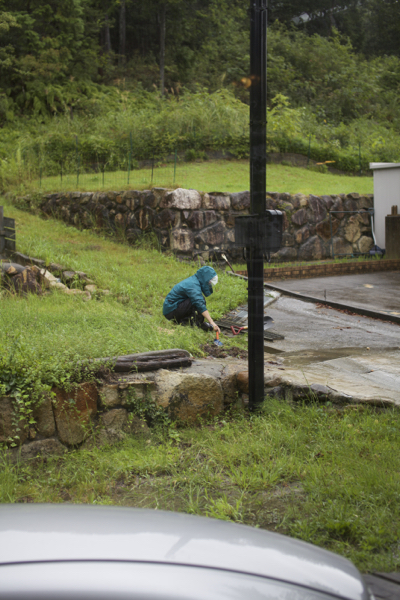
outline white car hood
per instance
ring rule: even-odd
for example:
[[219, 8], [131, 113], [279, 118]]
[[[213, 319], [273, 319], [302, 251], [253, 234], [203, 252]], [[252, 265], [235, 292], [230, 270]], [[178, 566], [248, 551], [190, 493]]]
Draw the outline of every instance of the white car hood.
[[112, 507], [77, 505], [36, 505], [0, 505], [0, 564], [81, 560], [102, 561], [125, 561], [159, 563], [213, 568], [262, 576], [306, 587], [350, 600], [365, 600], [368, 596], [365, 585], [358, 571], [351, 562], [339, 556], [309, 544], [263, 530], [212, 519], [159, 511]]

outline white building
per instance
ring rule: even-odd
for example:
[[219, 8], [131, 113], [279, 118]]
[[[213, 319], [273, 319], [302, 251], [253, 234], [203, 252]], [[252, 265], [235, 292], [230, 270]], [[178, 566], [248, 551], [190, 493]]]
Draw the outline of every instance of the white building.
[[385, 231], [385, 217], [391, 214], [391, 207], [396, 204], [400, 209], [400, 163], [370, 163], [370, 169], [373, 170], [374, 178], [374, 206], [375, 212], [374, 219], [376, 243], [382, 249], [386, 248]]

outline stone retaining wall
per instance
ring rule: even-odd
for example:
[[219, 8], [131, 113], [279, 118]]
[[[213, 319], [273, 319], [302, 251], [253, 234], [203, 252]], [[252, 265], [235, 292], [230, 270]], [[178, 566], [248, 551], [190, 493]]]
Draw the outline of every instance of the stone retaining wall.
[[[197, 360], [190, 367], [178, 370], [161, 369], [154, 372], [128, 374], [109, 383], [97, 384], [90, 382], [81, 383], [69, 392], [53, 387], [53, 394], [44, 397], [34, 410], [30, 420], [18, 417], [18, 409], [14, 399], [8, 396], [0, 397], [0, 445], [9, 446], [8, 455], [13, 461], [64, 454], [68, 449], [110, 445], [123, 440], [126, 435], [149, 435], [149, 427], [156, 411], [164, 411], [172, 420], [193, 425], [208, 417], [213, 417], [233, 407], [243, 408], [248, 400], [249, 380], [247, 362], [239, 360], [225, 361]], [[284, 401], [303, 400], [312, 398], [337, 404], [365, 401], [370, 403], [370, 399], [352, 397], [320, 384], [306, 384], [302, 371], [296, 380], [291, 373], [287, 375], [275, 361], [264, 366], [265, 396], [282, 399]], [[138, 411], [141, 415], [146, 406], [149, 417], [149, 423], [136, 415]]]
[[[239, 258], [242, 251], [234, 248], [235, 235], [234, 228], [235, 217], [249, 213], [250, 195], [248, 191], [236, 193], [201, 193], [195, 190], [154, 188], [146, 191], [96, 192], [68, 192], [43, 195], [40, 200], [40, 210], [47, 215], [57, 217], [77, 227], [92, 228], [104, 228], [123, 232], [129, 242], [134, 243], [144, 232], [155, 231], [163, 249], [171, 249], [179, 256], [195, 259], [199, 257], [204, 260], [218, 256], [222, 250], [232, 258]], [[321, 196], [267, 192], [267, 208], [284, 210], [284, 223], [283, 246], [272, 258], [277, 261], [320, 260], [331, 256], [329, 212], [332, 212], [333, 249], [335, 254], [367, 253], [373, 243], [369, 216], [367, 210], [373, 206], [373, 196], [356, 194]], [[31, 206], [33, 198], [25, 197], [14, 200], [21, 205]], [[361, 214], [351, 214], [347, 211], [361, 211]]]
[[234, 367], [224, 366], [217, 374], [209, 375], [206, 370], [198, 372], [194, 369], [168, 370], [162, 369], [144, 374], [133, 373], [116, 379], [114, 383], [96, 384], [92, 382], [81, 383], [70, 391], [54, 388], [51, 395], [44, 396], [32, 413], [33, 420], [19, 415], [18, 405], [12, 397], [6, 396], [0, 397], [0, 443], [11, 447], [11, 458], [29, 459], [37, 456], [62, 454], [69, 448], [109, 445], [122, 440], [126, 434], [146, 434], [149, 430], [146, 421], [136, 416], [138, 405], [142, 408], [165, 411], [172, 420], [195, 424], [199, 419], [218, 414], [238, 400], [237, 372], [247, 368], [246, 363], [238, 362]]

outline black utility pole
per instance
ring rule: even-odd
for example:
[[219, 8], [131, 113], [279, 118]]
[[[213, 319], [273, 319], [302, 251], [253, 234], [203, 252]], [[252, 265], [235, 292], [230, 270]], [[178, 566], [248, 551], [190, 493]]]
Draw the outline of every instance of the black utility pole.
[[[267, 0], [250, 0], [251, 31], [250, 68], [251, 72], [250, 105], [250, 212], [261, 220], [265, 216], [266, 206], [266, 109], [267, 87]], [[260, 243], [256, 243], [253, 247], [247, 248], [249, 336], [248, 346], [249, 372], [249, 409], [253, 410], [264, 401], [264, 317], [263, 308], [264, 299], [263, 270], [263, 251]]]
[[250, 214], [235, 217], [235, 247], [244, 249], [248, 275], [248, 312], [249, 336], [248, 340], [249, 362], [249, 408], [254, 411], [264, 400], [264, 299], [263, 258], [265, 254], [269, 261], [271, 252], [277, 252], [281, 246], [282, 240], [283, 212], [276, 210], [266, 210], [266, 104], [267, 62], [266, 58], [267, 12], [267, 0], [250, 0], [251, 31], [250, 142]]

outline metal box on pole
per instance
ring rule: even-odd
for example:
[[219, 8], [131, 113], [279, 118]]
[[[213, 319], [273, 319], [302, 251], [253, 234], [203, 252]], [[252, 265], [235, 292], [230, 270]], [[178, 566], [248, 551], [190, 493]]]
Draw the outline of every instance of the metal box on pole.
[[255, 214], [236, 217], [235, 222], [235, 245], [239, 248], [243, 248], [246, 252], [253, 248], [259, 248], [265, 258], [269, 259], [270, 253], [275, 253], [280, 249], [282, 244], [283, 222], [283, 215], [282, 211], [276, 210], [266, 210], [263, 216]]

